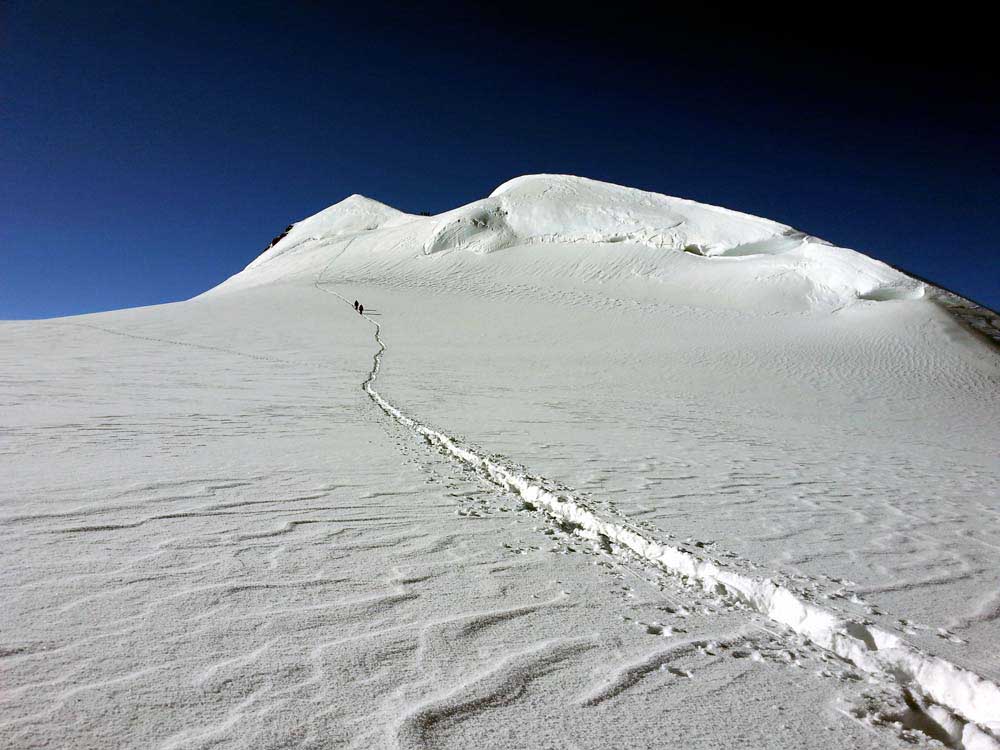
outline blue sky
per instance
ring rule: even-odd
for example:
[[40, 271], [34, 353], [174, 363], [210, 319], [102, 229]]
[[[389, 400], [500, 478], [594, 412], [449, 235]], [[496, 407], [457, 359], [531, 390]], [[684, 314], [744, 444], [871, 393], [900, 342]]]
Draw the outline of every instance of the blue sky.
[[997, 107], [974, 17], [959, 29], [933, 20], [905, 42], [888, 43], [871, 17], [860, 36], [850, 19], [799, 34], [801, 18], [783, 23], [703, 14], [644, 16], [632, 7], [594, 17], [500, 6], [457, 13], [434, 7], [404, 12], [376, 4], [350, 10], [324, 3], [171, 4], [10, 3], [4, 5], [0, 179], [0, 319], [46, 317], [179, 300], [198, 294], [246, 266], [283, 227], [357, 191], [409, 212], [439, 212], [481, 197], [514, 175], [539, 172], [572, 173], [708, 202], [775, 219], [898, 265], [998, 309], [1000, 288], [995, 240], [1000, 230]]

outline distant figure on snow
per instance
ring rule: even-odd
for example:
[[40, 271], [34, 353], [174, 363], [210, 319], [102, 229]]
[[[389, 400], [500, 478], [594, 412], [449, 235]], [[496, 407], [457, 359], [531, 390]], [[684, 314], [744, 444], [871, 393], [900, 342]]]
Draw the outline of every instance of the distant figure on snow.
[[364, 308], [362, 304], [360, 304], [359, 303], [358, 308], [359, 313], [363, 315], [364, 311]]
[[353, 304], [355, 310], [358, 310], [359, 306], [359, 303], [356, 299]]

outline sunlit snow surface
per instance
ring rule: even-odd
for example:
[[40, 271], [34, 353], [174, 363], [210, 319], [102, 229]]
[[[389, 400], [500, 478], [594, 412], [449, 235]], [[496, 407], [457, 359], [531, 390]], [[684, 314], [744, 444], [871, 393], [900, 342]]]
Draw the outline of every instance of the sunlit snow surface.
[[[0, 745], [68, 747], [894, 747], [905, 741], [989, 747], [1000, 715], [989, 688], [1000, 679], [999, 357], [937, 305], [923, 285], [876, 261], [769, 221], [699, 204], [576, 178], [540, 176], [514, 179], [483, 200], [436, 217], [413, 217], [357, 195], [297, 225], [244, 272], [191, 302], [66, 319], [0, 325], [3, 605], [0, 614]], [[671, 569], [499, 487], [382, 411], [362, 389], [377, 353], [373, 323], [386, 346], [374, 391], [411, 419], [577, 503], [600, 518], [759, 587], [769, 581], [821, 614], [802, 622]], [[907, 674], [878, 666], [911, 651], [954, 672]], [[851, 662], [836, 651], [857, 641], [867, 650]], [[368, 321], [337, 297], [364, 302]]]

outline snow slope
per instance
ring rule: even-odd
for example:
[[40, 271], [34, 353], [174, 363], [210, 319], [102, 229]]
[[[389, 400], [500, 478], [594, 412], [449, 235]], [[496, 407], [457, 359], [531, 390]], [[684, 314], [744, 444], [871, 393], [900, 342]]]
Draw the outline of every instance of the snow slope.
[[[999, 548], [997, 352], [940, 308], [935, 290], [877, 261], [765, 219], [575, 177], [541, 175], [512, 179], [487, 198], [435, 217], [410, 216], [357, 195], [295, 225], [242, 273], [187, 303], [60, 320], [0, 324], [4, 433], [0, 506], [4, 561], [0, 651], [4, 672], [0, 734], [11, 746], [128, 747], [464, 747], [474, 742], [500, 747], [891, 747], [906, 744], [996, 748], [1000, 724], [996, 552]], [[350, 309], [353, 298], [365, 302], [367, 321]]]
[[656, 282], [658, 297], [715, 306], [761, 309], [834, 309], [859, 299], [880, 300], [921, 297], [924, 285], [883, 264], [851, 250], [837, 248], [781, 224], [716, 207], [575, 177], [543, 175], [517, 178], [499, 187], [490, 197], [432, 218], [408, 216], [357, 195], [293, 226], [289, 235], [216, 291], [281, 281], [312, 273], [327, 260], [331, 244], [349, 236], [362, 241], [376, 229], [379, 242], [366, 242], [362, 258], [344, 246], [344, 263], [355, 262], [370, 274], [439, 275], [436, 265], [419, 256], [449, 256], [445, 266], [475, 263], [467, 256], [489, 254], [508, 249], [534, 247], [529, 255], [532, 275], [543, 273], [553, 281]]

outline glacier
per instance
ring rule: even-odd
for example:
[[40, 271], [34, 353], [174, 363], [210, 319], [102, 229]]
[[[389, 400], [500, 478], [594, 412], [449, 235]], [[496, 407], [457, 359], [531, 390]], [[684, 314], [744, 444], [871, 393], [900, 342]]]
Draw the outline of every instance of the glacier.
[[1, 323], [4, 420], [0, 521], [4, 542], [0, 737], [10, 746], [115, 747], [494, 747], [896, 747], [901, 744], [1000, 747], [1000, 594], [997, 589], [1000, 361], [994, 340], [968, 325], [996, 315], [874, 259], [775, 222], [704, 204], [572, 176], [530, 175], [506, 182], [486, 198], [436, 216], [413, 216], [357, 194], [293, 225], [242, 272], [187, 302], [42, 321]]

